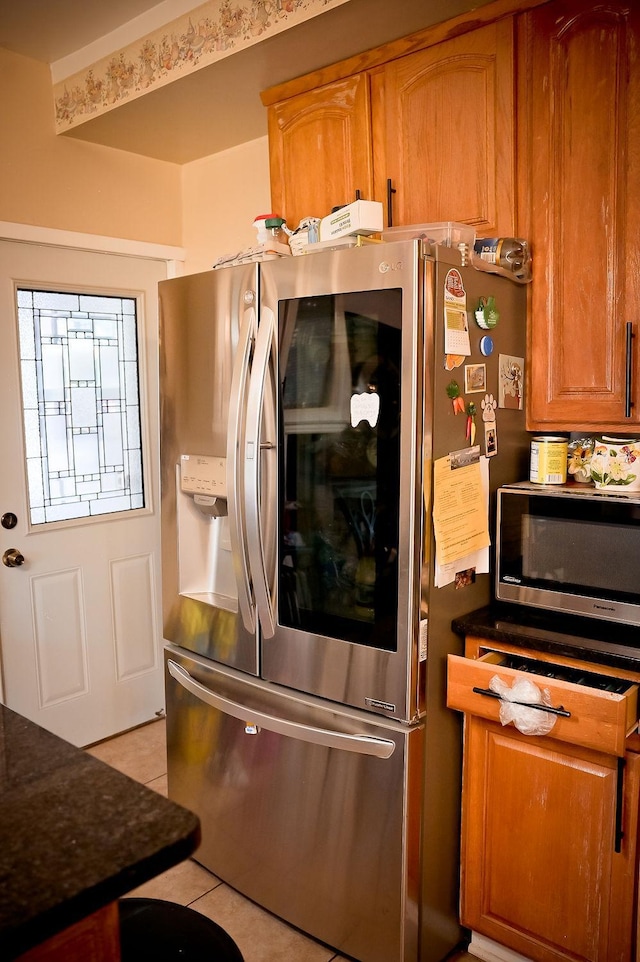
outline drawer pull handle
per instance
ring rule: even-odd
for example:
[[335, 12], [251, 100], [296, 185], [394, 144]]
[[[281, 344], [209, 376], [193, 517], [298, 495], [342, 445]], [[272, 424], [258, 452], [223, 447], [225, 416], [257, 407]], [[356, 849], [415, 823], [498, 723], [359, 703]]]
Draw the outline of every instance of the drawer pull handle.
[[[536, 709], [564, 717], [570, 718], [572, 714], [561, 706], [557, 707], [547, 706], [543, 704], [526, 703], [518, 702], [511, 702], [511, 704], [519, 705], [523, 707]], [[500, 694], [489, 689], [483, 689], [478, 687], [474, 687], [472, 692], [491, 697], [503, 701]]]

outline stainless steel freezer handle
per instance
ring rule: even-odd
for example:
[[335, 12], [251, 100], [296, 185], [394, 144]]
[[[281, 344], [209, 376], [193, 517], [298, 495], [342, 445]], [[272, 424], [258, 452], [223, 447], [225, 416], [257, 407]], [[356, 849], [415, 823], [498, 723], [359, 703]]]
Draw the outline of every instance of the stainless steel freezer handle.
[[276, 394], [276, 359], [275, 316], [271, 308], [263, 307], [255, 345], [247, 406], [244, 463], [245, 520], [249, 564], [257, 614], [265, 638], [272, 638], [275, 632], [274, 598], [275, 590], [275, 521], [277, 454], [275, 402]]
[[255, 308], [251, 307], [246, 312], [240, 329], [239, 340], [234, 361], [230, 392], [228, 423], [227, 456], [227, 501], [234, 572], [238, 594], [238, 605], [246, 631], [254, 632], [256, 628], [255, 612], [251, 594], [248, 557], [245, 537], [243, 460], [240, 456], [244, 435], [244, 404], [246, 396], [252, 348], [255, 336], [256, 322]]
[[250, 725], [256, 725], [278, 734], [330, 748], [335, 748], [385, 759], [390, 757], [395, 749], [395, 743], [391, 740], [383, 739], [361, 734], [348, 734], [304, 725], [254, 710], [214, 693], [191, 676], [183, 667], [168, 658], [167, 667], [172, 677], [189, 692], [205, 703]]

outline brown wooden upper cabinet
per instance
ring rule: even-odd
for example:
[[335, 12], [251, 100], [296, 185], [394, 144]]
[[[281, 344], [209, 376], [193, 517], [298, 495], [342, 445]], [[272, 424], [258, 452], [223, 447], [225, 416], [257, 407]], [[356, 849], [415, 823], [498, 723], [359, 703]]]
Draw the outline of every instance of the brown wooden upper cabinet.
[[367, 74], [360, 74], [316, 88], [276, 104], [268, 109], [271, 195], [273, 211], [285, 218], [290, 228], [295, 228], [303, 217], [311, 216], [324, 217], [334, 206], [349, 203], [355, 199], [357, 190], [363, 199], [372, 199], [371, 127], [368, 79]]
[[353, 201], [358, 190], [362, 199], [374, 199], [384, 203], [386, 225], [390, 183], [393, 226], [449, 220], [473, 224], [480, 235], [512, 233], [515, 215], [514, 88], [513, 18], [509, 17], [365, 71], [309, 89], [268, 107], [272, 207], [293, 227], [305, 216], [324, 216], [335, 206]]
[[519, 18], [519, 184], [525, 191], [518, 229], [531, 240], [533, 256], [529, 333], [528, 427], [533, 430], [576, 429], [637, 432], [640, 424], [640, 377], [638, 323], [640, 308], [640, 76], [640, 4], [610, 0], [606, 4], [581, 0], [555, 0]]
[[522, 236], [530, 241], [534, 262], [528, 317], [527, 427], [532, 431], [625, 434], [640, 431], [640, 59], [640, 1], [632, 0], [497, 0], [473, 12], [264, 93], [269, 110], [272, 205], [294, 227], [303, 215], [321, 216], [357, 195], [383, 202], [386, 216], [389, 184], [394, 226], [452, 220], [474, 225], [477, 236]]
[[513, 19], [507, 18], [393, 61], [371, 72], [371, 84], [375, 199], [385, 201], [388, 180], [396, 192], [391, 196], [394, 226], [453, 220], [474, 225], [479, 236], [512, 235], [515, 218], [514, 173], [515, 162], [514, 105]]

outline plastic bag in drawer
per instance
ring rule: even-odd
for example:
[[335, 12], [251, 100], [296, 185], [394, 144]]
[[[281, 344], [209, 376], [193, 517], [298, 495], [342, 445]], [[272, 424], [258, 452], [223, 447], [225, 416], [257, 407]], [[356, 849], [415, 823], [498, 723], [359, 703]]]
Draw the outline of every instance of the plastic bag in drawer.
[[554, 714], [529, 706], [536, 705], [552, 705], [549, 689], [541, 689], [528, 679], [516, 679], [511, 687], [495, 674], [490, 681], [489, 688], [500, 696], [500, 720], [503, 726], [512, 723], [522, 733], [526, 735], [547, 735], [554, 726], [557, 719]]

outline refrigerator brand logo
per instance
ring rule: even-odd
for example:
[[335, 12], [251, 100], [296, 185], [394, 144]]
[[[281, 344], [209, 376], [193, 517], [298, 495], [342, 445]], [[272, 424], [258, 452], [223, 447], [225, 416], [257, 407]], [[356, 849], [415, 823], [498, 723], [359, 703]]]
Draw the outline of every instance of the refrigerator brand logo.
[[384, 261], [379, 264], [379, 272], [383, 274], [392, 271], [402, 270], [404, 265], [402, 261], [391, 263]]
[[365, 697], [365, 704], [369, 706], [369, 707], [381, 709], [391, 713], [396, 713], [396, 707], [394, 704], [390, 703], [374, 698], [369, 697]]

